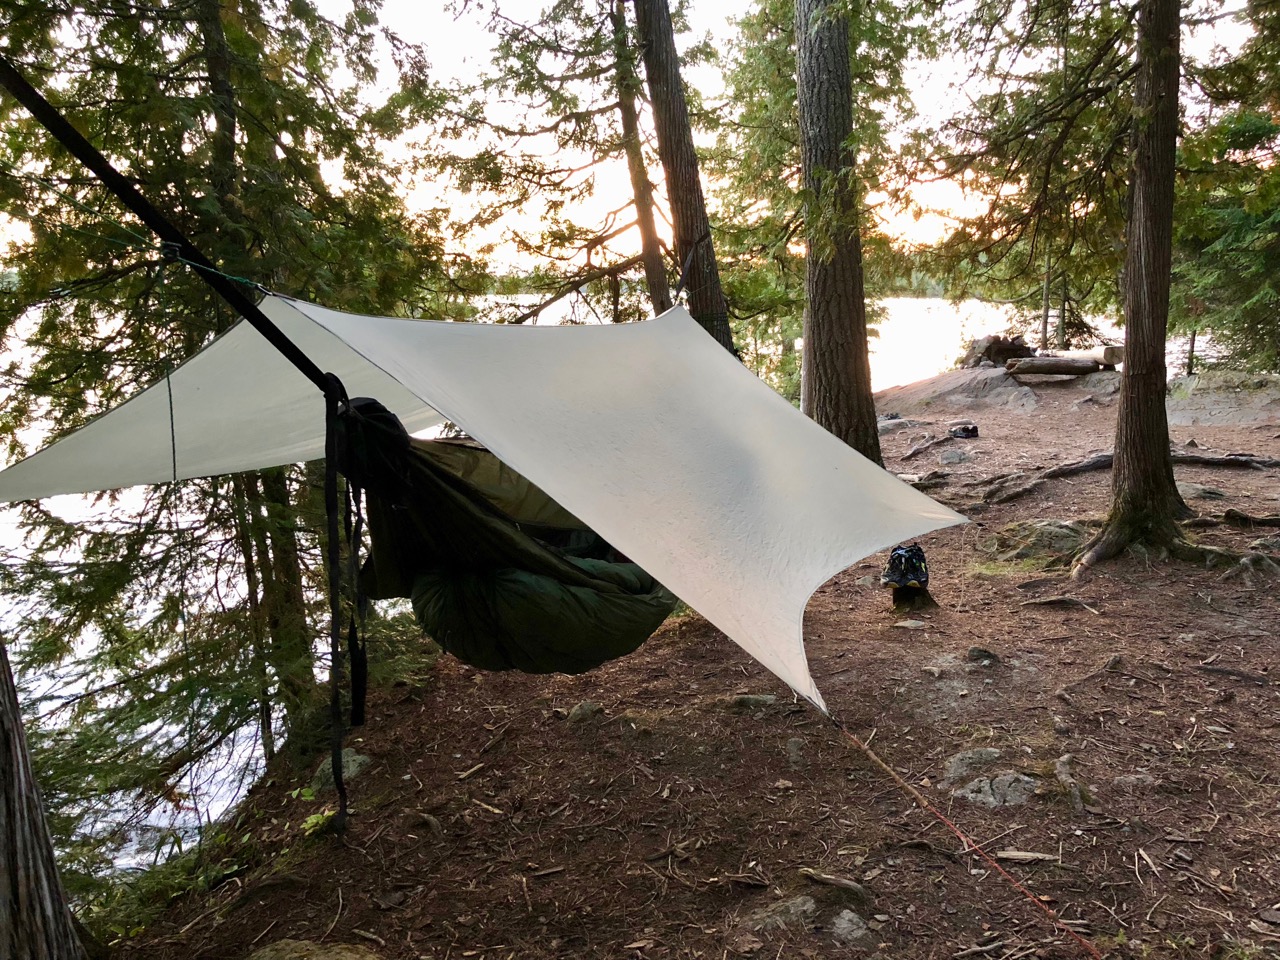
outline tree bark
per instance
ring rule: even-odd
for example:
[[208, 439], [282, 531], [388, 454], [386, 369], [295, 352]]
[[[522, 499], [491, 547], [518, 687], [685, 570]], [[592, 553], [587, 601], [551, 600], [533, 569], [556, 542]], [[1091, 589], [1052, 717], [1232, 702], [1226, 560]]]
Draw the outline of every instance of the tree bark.
[[859, 195], [853, 179], [855, 159], [847, 143], [852, 133], [852, 89], [848, 19], [843, 13], [835, 14], [836, 0], [798, 0], [796, 10], [798, 91], [803, 183], [807, 196], [806, 227], [807, 237], [806, 292], [802, 362], [802, 411], [876, 464], [882, 463], [870, 377], [862, 255], [859, 225]]
[[687, 287], [690, 314], [725, 348], [734, 353], [732, 335], [716, 261], [678, 59], [667, 0], [634, 0], [661, 162], [664, 169], [673, 222], [676, 252], [681, 269], [688, 262]]
[[39, 791], [33, 775], [14, 681], [5, 648], [0, 642], [0, 956], [8, 960], [79, 960], [84, 954], [57, 870]]
[[1178, 124], [1180, 0], [1142, 0], [1138, 18], [1137, 72], [1133, 106], [1134, 159], [1124, 275], [1125, 361], [1120, 392], [1110, 515], [1104, 527], [1079, 559], [1080, 568], [1115, 555], [1135, 541], [1165, 547], [1184, 540], [1176, 520], [1190, 514], [1176, 489], [1170, 453], [1166, 401], [1165, 353], [1171, 277], [1175, 158]]
[[616, 0], [611, 16], [614, 33], [616, 65], [615, 79], [618, 96], [618, 106], [623, 134], [623, 145], [629, 169], [648, 291], [655, 315], [671, 309], [672, 303], [665, 263], [656, 229], [652, 186], [644, 160], [635, 98], [639, 84], [628, 41], [624, 0]]

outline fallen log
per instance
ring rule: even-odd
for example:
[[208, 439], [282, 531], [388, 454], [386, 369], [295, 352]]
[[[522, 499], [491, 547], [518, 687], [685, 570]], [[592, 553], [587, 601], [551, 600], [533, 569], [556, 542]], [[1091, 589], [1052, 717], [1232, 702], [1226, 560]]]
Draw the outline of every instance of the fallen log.
[[1012, 359], [1006, 363], [1006, 368], [1012, 375], [1081, 375], [1098, 372], [1102, 366], [1094, 360], [1037, 356], [1039, 357]]
[[1106, 345], [1087, 349], [1058, 351], [1052, 350], [1040, 350], [1036, 356], [1074, 359], [1091, 360], [1103, 366], [1116, 366], [1124, 361], [1125, 348], [1121, 345]]

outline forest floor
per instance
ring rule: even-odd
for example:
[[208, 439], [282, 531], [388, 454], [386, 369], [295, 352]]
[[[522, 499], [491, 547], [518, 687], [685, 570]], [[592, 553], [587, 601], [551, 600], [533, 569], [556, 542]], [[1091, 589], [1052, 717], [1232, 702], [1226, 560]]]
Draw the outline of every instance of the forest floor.
[[[345, 836], [305, 835], [304, 824], [325, 802], [290, 795], [309, 778], [258, 785], [242, 807], [248, 869], [209, 892], [182, 898], [121, 954], [140, 960], [241, 960], [281, 938], [357, 945], [386, 960], [476, 958], [974, 957], [985, 960], [1090, 956], [1087, 948], [1042, 911], [1047, 907], [1105, 956], [1243, 958], [1280, 955], [1280, 681], [1278, 584], [1131, 554], [1080, 581], [990, 546], [996, 532], [1017, 520], [1097, 520], [1108, 505], [1109, 471], [1056, 479], [1005, 505], [982, 502], [983, 478], [1038, 470], [1111, 448], [1116, 410], [1113, 379], [952, 391], [959, 374], [938, 385], [886, 392], [880, 411], [927, 422], [883, 434], [886, 465], [897, 473], [950, 472], [931, 494], [974, 521], [924, 538], [938, 609], [903, 620], [877, 582], [885, 557], [872, 557], [819, 588], [808, 608], [806, 638], [815, 680], [836, 715], [1030, 892], [1022, 893], [933, 816], [922, 811], [828, 722], [696, 614], [672, 620], [634, 656], [577, 678], [481, 673], [444, 656], [425, 681], [375, 691], [366, 724], [347, 743], [373, 761], [350, 785], [355, 813]], [[1246, 383], [1208, 399], [1171, 428], [1176, 449], [1280, 457], [1280, 421], [1270, 403], [1232, 397]], [[1217, 490], [1188, 501], [1202, 515], [1280, 513], [1280, 471], [1178, 466], [1177, 478]], [[957, 417], [973, 418], [981, 437], [944, 443], [904, 462], [904, 453]], [[1240, 549], [1269, 532], [1222, 526], [1194, 532], [1199, 541]]]

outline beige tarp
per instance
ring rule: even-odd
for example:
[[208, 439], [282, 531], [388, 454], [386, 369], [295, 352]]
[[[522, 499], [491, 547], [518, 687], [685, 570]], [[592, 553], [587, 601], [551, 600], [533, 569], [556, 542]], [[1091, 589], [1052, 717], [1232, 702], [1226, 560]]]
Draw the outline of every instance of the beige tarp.
[[[545, 327], [452, 323], [355, 316], [278, 296], [268, 296], [261, 307], [320, 368], [339, 375], [351, 396], [374, 396], [398, 414], [412, 432], [450, 419], [648, 571], [804, 697], [824, 706], [807, 668], [802, 641], [802, 615], [809, 596], [824, 581], [867, 555], [964, 519], [864, 459], [799, 413], [723, 350], [680, 307], [648, 322], [621, 325]], [[162, 381], [89, 425], [0, 474], [0, 502], [163, 482], [171, 479], [170, 393], [179, 478], [206, 476], [317, 458], [323, 454], [323, 402], [317, 390], [243, 322]]]

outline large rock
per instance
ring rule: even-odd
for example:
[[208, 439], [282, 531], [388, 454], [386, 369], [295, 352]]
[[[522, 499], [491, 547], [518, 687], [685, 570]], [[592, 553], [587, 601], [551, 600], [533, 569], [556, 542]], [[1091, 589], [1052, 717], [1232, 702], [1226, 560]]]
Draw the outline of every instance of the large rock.
[[1227, 495], [1225, 491], [1217, 488], [1189, 481], [1181, 481], [1176, 484], [1179, 493], [1184, 500], [1198, 499], [1205, 500], [1219, 500], [1226, 499]]
[[976, 779], [951, 793], [953, 797], [975, 803], [991, 809], [1022, 805], [1028, 802], [1035, 793], [1038, 781], [1023, 774], [1011, 772], [1005, 772], [989, 778], [985, 777]]
[[1013, 522], [997, 531], [993, 540], [986, 543], [985, 548], [999, 560], [1005, 562], [1039, 559], [1056, 559], [1066, 557], [1078, 552], [1091, 532], [1085, 524], [1079, 522], [1048, 519]]
[[[342, 753], [342, 774], [344, 783], [349, 783], [356, 778], [365, 767], [372, 762], [370, 757], [360, 754], [352, 748], [345, 748]], [[335, 790], [331, 759], [326, 757], [319, 765], [311, 782], [311, 789], [317, 794], [322, 792]]]
[[953, 783], [958, 783], [969, 779], [978, 771], [995, 764], [1003, 754], [998, 748], [974, 748], [955, 754], [947, 759], [945, 771], [945, 781]]
[[1036, 351], [1027, 344], [1021, 335], [1010, 337], [994, 335], [983, 337], [970, 342], [964, 355], [957, 365], [963, 368], [976, 368], [987, 362], [1002, 368], [1009, 359], [1031, 357], [1035, 356]]
[[362, 946], [347, 944], [319, 944], [314, 942], [285, 939], [264, 947], [250, 955], [250, 960], [383, 960], [379, 955]]
[[1200, 424], [1274, 422], [1280, 417], [1280, 375], [1221, 370], [1207, 370], [1194, 376], [1171, 379], [1168, 384], [1167, 413], [1170, 424]]
[[851, 909], [844, 909], [833, 918], [830, 924], [830, 931], [833, 938], [839, 943], [850, 947], [872, 948], [876, 947], [876, 939], [861, 916]]
[[817, 904], [813, 897], [804, 895], [780, 901], [752, 912], [743, 919], [741, 926], [746, 929], [755, 932], [777, 929], [802, 929], [817, 912]]
[[1019, 384], [1001, 367], [989, 369], [953, 370], [913, 384], [890, 388], [877, 394], [875, 398], [877, 409], [898, 411], [903, 415], [928, 415], [939, 409], [973, 409], [989, 407], [999, 407], [1012, 411], [1025, 412], [1035, 409], [1037, 402], [1036, 393], [1030, 388]]
[[582, 723], [601, 715], [604, 711], [603, 705], [595, 701], [585, 700], [575, 705], [567, 715], [567, 722], [572, 723]]

